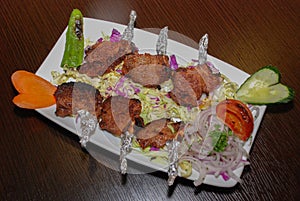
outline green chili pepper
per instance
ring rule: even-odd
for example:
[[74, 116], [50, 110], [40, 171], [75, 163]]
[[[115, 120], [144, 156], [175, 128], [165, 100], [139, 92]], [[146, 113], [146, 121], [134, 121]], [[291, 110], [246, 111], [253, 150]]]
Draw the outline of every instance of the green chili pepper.
[[74, 9], [71, 14], [68, 25], [68, 27], [66, 35], [66, 40], [64, 53], [63, 58], [61, 63], [61, 67], [66, 68], [70, 68], [77, 67], [82, 64], [83, 60], [84, 52], [84, 46], [83, 25], [83, 16], [80, 10], [76, 9]]

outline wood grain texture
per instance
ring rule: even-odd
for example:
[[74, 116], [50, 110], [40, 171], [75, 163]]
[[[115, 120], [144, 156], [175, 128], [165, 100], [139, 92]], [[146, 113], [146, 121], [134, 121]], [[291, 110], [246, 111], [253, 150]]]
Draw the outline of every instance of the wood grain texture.
[[[0, 47], [1, 88], [0, 109], [2, 113], [0, 119], [1, 138], [0, 143], [0, 200], [160, 200], [299, 200], [299, 172], [299, 133], [300, 129], [299, 114], [300, 71], [298, 69], [300, 65], [300, 28], [299, 1], [248, 0], [226, 1], [190, 0], [185, 2], [176, 0], [150, 1], [117, 0], [107, 1], [99, 0], [55, 1], [51, 0], [23, 1], [13, 0], [9, 1], [1, 1], [0, 14], [1, 19], [0, 38]], [[295, 89], [297, 98], [291, 103], [269, 107], [265, 115], [250, 155], [251, 166], [246, 168], [242, 176], [243, 183], [228, 189], [212, 187], [205, 185], [195, 188], [191, 182], [184, 179], [177, 179], [174, 187], [168, 188], [166, 174], [160, 172], [138, 175], [128, 175], [124, 182], [119, 173], [99, 163], [80, 147], [77, 137], [33, 111], [16, 108], [11, 101], [16, 94], [10, 82], [10, 77], [13, 72], [19, 69], [35, 72], [39, 67], [65, 28], [70, 14], [73, 8], [79, 8], [85, 16], [119, 23], [127, 24], [129, 11], [133, 9], [139, 14], [135, 25], [139, 28], [161, 28], [168, 25], [169, 29], [182, 34], [188, 37], [173, 36], [179, 41], [194, 46], [205, 32], [210, 35], [209, 54], [229, 63], [249, 73], [253, 73], [260, 67], [270, 64], [277, 66], [282, 73], [282, 82]]]

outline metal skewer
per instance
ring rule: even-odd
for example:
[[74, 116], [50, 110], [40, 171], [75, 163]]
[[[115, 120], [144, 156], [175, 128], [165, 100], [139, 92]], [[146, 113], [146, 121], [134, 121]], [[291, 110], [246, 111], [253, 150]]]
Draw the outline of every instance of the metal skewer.
[[134, 24], [137, 16], [135, 11], [133, 9], [130, 14], [130, 19], [128, 25], [125, 29], [123, 33], [121, 38], [122, 40], [126, 40], [130, 42], [131, 42], [134, 36]]
[[[126, 174], [127, 170], [127, 161], [126, 156], [131, 152], [132, 148], [132, 141], [134, 136], [133, 131], [133, 126], [134, 122], [131, 123], [129, 130], [124, 133], [122, 133], [121, 138], [120, 156], [119, 161], [120, 159], [120, 169], [122, 174]], [[124, 40], [126, 40], [131, 43], [134, 36], [134, 24], [137, 16], [135, 11], [133, 10], [132, 10], [129, 17], [131, 17], [130, 18], [129, 22], [122, 35], [121, 39]]]
[[165, 27], [160, 31], [156, 45], [156, 49], [157, 55], [166, 55], [167, 50], [167, 46], [168, 32], [168, 28], [167, 26]]
[[[178, 132], [175, 138], [172, 139], [167, 141], [166, 144], [168, 152], [169, 167], [168, 168], [168, 184], [169, 186], [173, 185], [173, 184], [175, 180], [178, 175], [178, 158], [180, 142], [178, 139]], [[161, 29], [157, 42], [156, 46], [156, 50], [158, 55], [166, 55], [167, 51], [168, 28], [167, 26], [162, 29]]]
[[92, 135], [94, 134], [98, 124], [98, 121], [96, 117], [88, 112], [88, 111], [83, 110], [79, 110], [77, 113], [80, 120], [80, 126], [81, 132], [77, 132], [79, 133], [80, 141], [81, 146], [85, 148], [87, 143]]
[[133, 128], [134, 122], [131, 123], [129, 130], [124, 133], [121, 136], [121, 140], [120, 155], [120, 159], [119, 157], [120, 163], [120, 170], [122, 174], [126, 174], [127, 172], [127, 161], [126, 156], [131, 152], [132, 148], [132, 143], [134, 135], [133, 132]]
[[168, 184], [169, 186], [173, 185], [173, 184], [175, 180], [178, 175], [178, 152], [180, 143], [181, 142], [176, 139], [178, 138], [175, 138], [171, 140], [168, 140], [166, 144], [168, 151], [169, 168], [168, 171]]
[[207, 60], [207, 56], [208, 42], [208, 34], [206, 34], [200, 39], [199, 44], [199, 50], [198, 61], [199, 65], [205, 64]]

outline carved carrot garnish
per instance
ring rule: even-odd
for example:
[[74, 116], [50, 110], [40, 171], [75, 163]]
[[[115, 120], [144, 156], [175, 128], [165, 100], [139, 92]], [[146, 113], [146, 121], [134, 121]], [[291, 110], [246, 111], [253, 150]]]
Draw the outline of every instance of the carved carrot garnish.
[[20, 94], [14, 97], [13, 102], [13, 103], [19, 107], [29, 109], [35, 109], [47, 107], [52, 105], [55, 104], [55, 100], [54, 93], [56, 90], [56, 86], [55, 86], [46, 80], [39, 76], [27, 71], [23, 70], [19, 70], [19, 71], [14, 72], [11, 77], [11, 80], [15, 88]]

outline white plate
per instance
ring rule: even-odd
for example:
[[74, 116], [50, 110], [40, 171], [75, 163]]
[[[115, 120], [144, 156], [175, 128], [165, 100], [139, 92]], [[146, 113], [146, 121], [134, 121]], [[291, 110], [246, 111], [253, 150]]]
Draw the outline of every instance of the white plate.
[[[62, 59], [64, 49], [65, 41], [66, 28], [49, 54], [36, 73], [38, 75], [50, 81], [52, 80], [51, 71], [62, 71], [60, 67], [60, 63]], [[122, 33], [126, 26], [120, 24], [88, 18], [84, 18], [84, 35], [92, 41], [96, 41], [100, 37], [102, 32], [110, 34], [113, 28], [117, 29]], [[119, 156], [120, 139], [106, 132], [97, 129], [96, 134], [91, 137], [90, 142]], [[208, 56], [208, 61], [212, 62], [220, 71], [233, 81], [239, 84], [241, 84], [249, 75], [231, 65], [209, 55]], [[179, 58], [184, 58], [185, 61], [190, 61], [198, 57], [198, 50], [192, 48], [172, 40], [168, 40], [168, 52], [174, 54]], [[54, 122], [77, 135], [77, 134], [74, 122], [74, 118], [66, 117], [68, 118], [60, 118], [55, 115], [55, 105], [47, 108], [39, 109], [37, 111], [44, 116]], [[139, 29], [135, 29], [133, 41], [139, 49], [147, 49], [151, 50], [155, 49], [157, 39], [157, 35]], [[135, 152], [128, 155], [127, 158], [135, 162], [154, 169], [167, 172], [167, 167], [156, 163], [150, 162], [149, 158]], [[207, 184], [220, 187], [233, 187], [237, 182], [232, 179], [225, 181], [220, 177], [217, 178], [210, 175], [205, 178], [204, 183]], [[260, 106], [260, 113], [255, 122], [255, 126], [252, 135], [252, 142], [253, 142], [265, 111], [266, 106]], [[240, 178], [244, 168], [239, 168], [233, 172]], [[245, 146], [246, 151], [249, 153], [253, 143], [247, 142]], [[194, 172], [188, 179], [195, 180], [198, 173]]]

